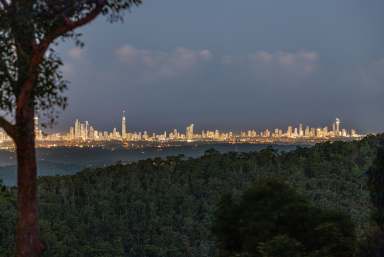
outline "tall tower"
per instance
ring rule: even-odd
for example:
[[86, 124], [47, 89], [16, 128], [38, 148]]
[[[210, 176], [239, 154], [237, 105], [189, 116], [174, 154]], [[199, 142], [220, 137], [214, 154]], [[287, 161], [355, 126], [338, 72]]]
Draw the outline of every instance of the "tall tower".
[[189, 140], [193, 139], [194, 133], [194, 124], [192, 124], [186, 128], [186, 136], [188, 140]]
[[85, 138], [85, 123], [80, 123], [80, 138], [84, 140]]
[[85, 128], [84, 135], [85, 139], [88, 139], [89, 133], [89, 123], [87, 120], [85, 123]]
[[39, 129], [39, 121], [37, 116], [35, 116], [34, 119], [34, 127], [35, 133], [37, 133]]
[[341, 122], [339, 118], [336, 118], [336, 124], [335, 122], [336, 126], [336, 131], [337, 135], [340, 135], [340, 124]]
[[34, 124], [35, 136], [36, 140], [40, 140], [42, 137], [42, 133], [40, 129], [39, 120], [37, 116], [35, 116], [34, 119]]
[[304, 136], [303, 125], [301, 122], [299, 125], [299, 136], [302, 137]]
[[292, 126], [288, 126], [287, 132], [287, 136], [290, 137], [292, 137], [292, 133], [293, 131]]
[[76, 119], [75, 124], [74, 134], [76, 139], [80, 138], [81, 137], [80, 128], [80, 123], [78, 119]]
[[127, 130], [126, 129], [126, 122], [125, 111], [123, 111], [122, 121], [121, 128], [121, 134], [123, 139], [127, 138], [126, 137]]

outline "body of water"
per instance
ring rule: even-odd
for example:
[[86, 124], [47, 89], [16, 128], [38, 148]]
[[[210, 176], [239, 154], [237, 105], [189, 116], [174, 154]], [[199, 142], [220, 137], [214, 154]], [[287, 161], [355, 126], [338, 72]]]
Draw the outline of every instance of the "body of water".
[[[38, 149], [37, 153], [38, 165], [38, 172], [39, 176], [45, 176], [68, 175], [74, 174], [85, 168], [91, 168], [102, 167], [114, 164], [118, 162], [126, 163], [139, 160], [158, 157], [176, 156], [182, 154], [188, 157], [198, 157], [204, 154], [209, 149], [213, 148], [221, 152], [245, 152], [258, 151], [268, 147], [272, 147], [280, 151], [290, 151], [296, 149], [297, 145], [272, 145], [240, 144], [219, 144], [199, 145], [191, 144], [177, 147], [161, 148], [127, 149], [121, 147], [104, 149], [105, 148], [60, 148]], [[8, 151], [0, 151], [0, 178], [3, 182], [3, 184], [11, 186], [16, 184], [16, 157], [14, 152]]]

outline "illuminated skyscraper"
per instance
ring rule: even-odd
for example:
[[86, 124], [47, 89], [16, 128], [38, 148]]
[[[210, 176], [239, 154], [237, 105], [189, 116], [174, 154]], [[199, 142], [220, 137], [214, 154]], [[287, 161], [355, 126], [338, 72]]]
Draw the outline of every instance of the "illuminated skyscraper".
[[71, 140], [75, 139], [75, 134], [74, 127], [70, 127], [69, 135], [69, 139]]
[[303, 126], [304, 125], [300, 123], [299, 126], [299, 136], [302, 137], [304, 136]]
[[42, 138], [42, 132], [40, 128], [39, 121], [38, 117], [36, 115], [34, 118], [34, 124], [35, 136], [36, 140], [41, 140]]
[[84, 123], [80, 123], [80, 137], [81, 139], [85, 139], [85, 124]]
[[75, 127], [74, 131], [75, 139], [79, 139], [81, 136], [81, 130], [80, 123], [78, 119], [76, 119], [75, 123]]
[[34, 124], [35, 130], [36, 132], [39, 128], [39, 121], [37, 116], [35, 116], [34, 119]]
[[341, 123], [339, 118], [336, 118], [336, 124], [335, 122], [336, 126], [336, 134], [339, 135], [340, 135], [340, 123]]
[[122, 121], [121, 128], [121, 135], [124, 140], [126, 137], [126, 132], [127, 134], [126, 127], [126, 122], [125, 111], [123, 111]]
[[287, 136], [289, 137], [293, 137], [292, 136], [293, 131], [292, 126], [288, 126], [287, 132]]
[[89, 139], [94, 139], [94, 138], [95, 132], [94, 134], [95, 131], [93, 127], [91, 126], [90, 125], [88, 136]]
[[84, 139], [88, 139], [89, 135], [89, 122], [87, 121], [86, 120], [85, 124]]
[[306, 126], [305, 132], [305, 136], [308, 137], [312, 136], [310, 134], [310, 130], [309, 126]]
[[194, 133], [194, 124], [192, 124], [186, 128], [186, 136], [188, 140], [189, 140], [193, 139]]
[[4, 140], [5, 142], [6, 136], [6, 134], [4, 130], [2, 129], [0, 129], [0, 142], [1, 144]]

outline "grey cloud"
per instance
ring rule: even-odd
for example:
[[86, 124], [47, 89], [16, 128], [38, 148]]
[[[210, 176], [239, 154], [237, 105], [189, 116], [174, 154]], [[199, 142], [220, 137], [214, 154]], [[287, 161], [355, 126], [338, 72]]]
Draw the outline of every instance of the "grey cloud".
[[310, 51], [301, 50], [297, 52], [277, 52], [273, 53], [262, 51], [249, 55], [248, 59], [250, 67], [255, 71], [255, 75], [260, 77], [264, 77], [264, 79], [283, 79], [281, 80], [291, 79], [298, 80], [306, 78], [311, 75], [315, 71], [319, 60], [319, 56], [316, 52]]
[[209, 62], [213, 58], [213, 54], [208, 50], [205, 49], [201, 50], [193, 50], [181, 47], [177, 48], [170, 52], [154, 51], [153, 50], [139, 49], [129, 45], [125, 45], [115, 50], [115, 53], [119, 60], [126, 65], [127, 72], [135, 74], [136, 80], [142, 80], [146, 81], [150, 80], [175, 78], [191, 71], [200, 64]]
[[304, 50], [300, 50], [295, 52], [280, 51], [274, 52], [262, 51], [258, 51], [245, 57], [225, 56], [221, 58], [221, 64], [228, 68], [243, 67], [253, 79], [260, 81], [269, 82], [277, 84], [283, 82], [287, 84], [296, 84], [301, 82], [309, 77], [314, 73], [315, 73], [319, 63], [320, 58], [318, 52]]

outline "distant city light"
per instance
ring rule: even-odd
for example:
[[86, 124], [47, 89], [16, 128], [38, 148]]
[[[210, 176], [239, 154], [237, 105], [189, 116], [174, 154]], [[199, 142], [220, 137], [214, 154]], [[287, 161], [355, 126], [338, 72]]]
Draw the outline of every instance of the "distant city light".
[[[304, 142], [309, 142], [337, 140], [360, 139], [365, 135], [358, 134], [355, 129], [348, 130], [341, 127], [341, 120], [337, 117], [330, 130], [327, 126], [320, 128], [314, 128], [300, 124], [296, 127], [290, 126], [285, 130], [277, 128], [273, 130], [266, 129], [259, 132], [255, 130], [242, 131], [238, 134], [231, 131], [225, 132], [217, 130], [203, 130], [197, 134], [194, 129], [195, 125], [192, 124], [186, 127], [185, 134], [175, 129], [168, 133], [166, 131], [161, 134], [150, 134], [146, 131], [140, 132], [130, 132], [128, 129], [124, 110], [122, 117], [120, 131], [115, 128], [111, 131], [100, 131], [96, 129], [87, 121], [81, 122], [77, 118], [73, 126], [71, 126], [68, 132], [62, 133], [44, 134], [40, 127], [38, 117], [35, 117], [35, 135], [38, 146], [46, 147], [67, 146], [90, 146], [94, 147], [94, 143], [99, 142], [120, 141], [121, 143], [142, 142], [162, 143], [183, 142], [214, 142], [237, 143], [267, 143], [282, 142], [287, 143]], [[11, 140], [4, 131], [0, 130], [0, 145], [3, 149], [9, 147]]]

